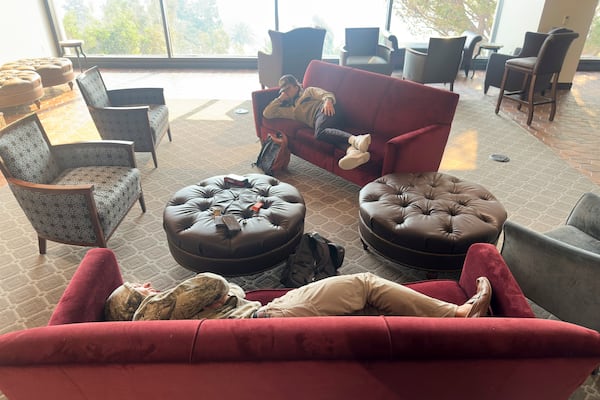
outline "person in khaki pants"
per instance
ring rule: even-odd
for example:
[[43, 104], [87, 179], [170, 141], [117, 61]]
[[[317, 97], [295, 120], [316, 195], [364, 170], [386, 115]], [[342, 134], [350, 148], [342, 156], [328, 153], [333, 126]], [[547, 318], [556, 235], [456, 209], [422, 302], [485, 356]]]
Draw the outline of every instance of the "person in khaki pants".
[[478, 317], [486, 315], [491, 299], [492, 290], [489, 280], [484, 277], [477, 278], [477, 293], [461, 306], [430, 297], [407, 287], [369, 273], [362, 273], [329, 277], [289, 291], [282, 296], [263, 306], [259, 302], [246, 300], [243, 289], [220, 276], [212, 273], [201, 273], [162, 293], [154, 289], [150, 283], [139, 284], [126, 282], [115, 290], [106, 301], [105, 316], [107, 320], [197, 319], [208, 318], [252, 318], [363, 315], [416, 316], [429, 317]]

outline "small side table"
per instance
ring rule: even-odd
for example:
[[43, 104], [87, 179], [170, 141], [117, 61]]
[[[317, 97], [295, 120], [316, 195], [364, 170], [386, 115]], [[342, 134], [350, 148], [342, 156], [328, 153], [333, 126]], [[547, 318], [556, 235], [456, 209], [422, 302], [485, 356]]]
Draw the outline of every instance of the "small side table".
[[85, 63], [87, 67], [87, 57], [82, 48], [84, 41], [82, 40], [72, 39], [70, 40], [64, 40], [59, 42], [60, 47], [62, 48], [63, 52], [62, 56], [65, 57], [65, 48], [73, 48], [76, 52], [78, 64], [80, 71], [83, 72], [83, 70], [80, 59], [80, 55], [83, 55]]
[[[499, 49], [503, 47], [503, 45], [496, 44], [492, 43], [484, 43], [480, 44], [477, 52], [473, 59], [474, 60], [479, 56], [480, 56], [482, 50], [486, 50], [492, 52], [497, 53]], [[473, 69], [473, 72], [471, 78], [472, 80], [475, 74], [475, 69]]]

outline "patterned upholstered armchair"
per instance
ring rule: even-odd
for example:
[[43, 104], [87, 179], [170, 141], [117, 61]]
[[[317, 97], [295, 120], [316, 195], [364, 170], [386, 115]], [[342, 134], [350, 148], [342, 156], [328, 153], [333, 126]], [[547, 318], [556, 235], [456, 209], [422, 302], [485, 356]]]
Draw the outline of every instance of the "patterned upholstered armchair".
[[151, 152], [155, 168], [157, 164], [156, 148], [166, 132], [171, 142], [171, 130], [170, 132], [168, 109], [166, 105], [162, 88], [132, 88], [113, 90], [108, 90], [97, 67], [92, 67], [77, 77], [76, 81], [87, 105], [92, 118], [102, 138], [106, 140], [125, 140], [134, 141], [135, 152]]
[[101, 141], [55, 145], [51, 144], [36, 114], [31, 114], [0, 130], [0, 168], [17, 200], [37, 234], [40, 254], [46, 254], [46, 240], [77, 245], [107, 247], [107, 241], [135, 202], [139, 200], [142, 209], [145, 213], [140, 171], [136, 167], [132, 143], [120, 141]]

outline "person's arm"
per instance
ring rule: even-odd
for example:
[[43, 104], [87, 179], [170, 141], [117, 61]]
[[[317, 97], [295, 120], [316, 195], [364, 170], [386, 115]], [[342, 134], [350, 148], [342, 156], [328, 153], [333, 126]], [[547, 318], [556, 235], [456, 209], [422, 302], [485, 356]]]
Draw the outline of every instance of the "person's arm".
[[198, 318], [201, 312], [211, 307], [215, 302], [224, 301], [230, 290], [230, 285], [224, 278], [218, 275], [210, 273], [201, 273], [186, 280], [178, 285], [174, 288], [146, 298], [139, 306], [134, 315], [133, 320], [182, 319], [187, 319]]
[[316, 99], [321, 99], [323, 103], [322, 104], [322, 112], [326, 115], [331, 116], [335, 114], [335, 107], [336, 99], [334, 94], [323, 89], [315, 87], [310, 87], [306, 89], [306, 95]]
[[269, 119], [279, 118], [294, 119], [294, 108], [284, 103], [287, 99], [283, 97], [284, 95], [282, 94], [267, 105], [263, 111], [263, 117]]

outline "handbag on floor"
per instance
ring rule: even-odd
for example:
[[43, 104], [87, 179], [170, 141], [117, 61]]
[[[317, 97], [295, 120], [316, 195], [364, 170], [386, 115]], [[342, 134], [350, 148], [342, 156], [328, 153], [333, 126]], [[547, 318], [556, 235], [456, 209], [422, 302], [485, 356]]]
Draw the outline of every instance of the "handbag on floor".
[[338, 268], [342, 265], [345, 254], [345, 250], [343, 246], [333, 243], [315, 232], [303, 234], [302, 238], [294, 254], [290, 255], [287, 260], [282, 273], [281, 283], [290, 288], [296, 288], [315, 281], [331, 276], [337, 275]]
[[263, 143], [256, 162], [251, 165], [256, 166], [262, 170], [266, 175], [273, 175], [278, 172], [287, 168], [289, 163], [291, 154], [288, 148], [288, 140], [286, 135], [278, 131], [275, 135], [269, 134], [267, 138]]

